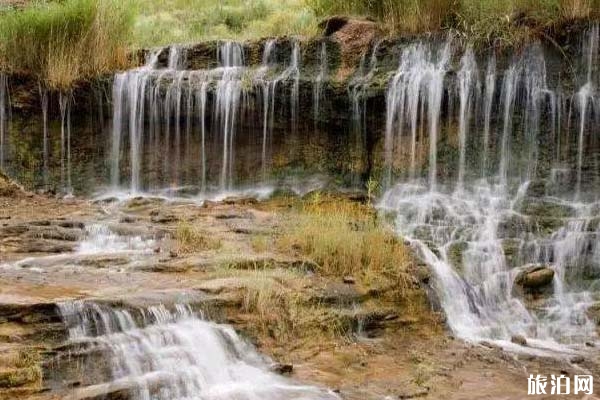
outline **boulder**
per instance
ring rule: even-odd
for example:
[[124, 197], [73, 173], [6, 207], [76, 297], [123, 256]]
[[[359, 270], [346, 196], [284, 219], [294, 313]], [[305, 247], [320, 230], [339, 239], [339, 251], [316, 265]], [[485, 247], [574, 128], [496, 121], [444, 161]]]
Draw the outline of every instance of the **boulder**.
[[553, 282], [554, 274], [554, 270], [544, 265], [533, 265], [520, 272], [515, 279], [515, 284], [528, 289], [539, 289], [549, 285]]
[[600, 302], [597, 302], [588, 308], [587, 312], [588, 318], [590, 318], [596, 325], [600, 327]]
[[527, 341], [525, 337], [521, 335], [513, 335], [511, 338], [511, 342], [517, 344], [521, 346], [525, 346], [527, 345]]
[[291, 374], [293, 371], [293, 366], [292, 364], [280, 363], [273, 363], [270, 367], [270, 371], [281, 375], [287, 374]]

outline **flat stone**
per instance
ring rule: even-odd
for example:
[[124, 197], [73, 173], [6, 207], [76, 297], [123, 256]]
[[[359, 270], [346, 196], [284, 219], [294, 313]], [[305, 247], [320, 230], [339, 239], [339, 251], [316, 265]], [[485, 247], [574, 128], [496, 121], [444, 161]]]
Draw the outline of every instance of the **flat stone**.
[[348, 284], [355, 284], [356, 281], [354, 277], [350, 276], [345, 276], [343, 279], [343, 283]]

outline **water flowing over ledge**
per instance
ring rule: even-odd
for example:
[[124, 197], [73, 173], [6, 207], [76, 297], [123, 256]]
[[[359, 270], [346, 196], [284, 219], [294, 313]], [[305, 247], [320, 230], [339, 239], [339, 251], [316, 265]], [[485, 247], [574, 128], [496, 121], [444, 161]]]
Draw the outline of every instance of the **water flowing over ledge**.
[[99, 362], [105, 363], [107, 368], [87, 368], [103, 376], [87, 377], [87, 381], [96, 378], [101, 382], [77, 389], [71, 398], [80, 399], [120, 392], [127, 393], [130, 399], [174, 400], [179, 399], [267, 399], [328, 400], [339, 399], [337, 395], [315, 387], [301, 385], [269, 371], [267, 360], [259, 355], [252, 347], [240, 339], [232, 328], [207, 321], [201, 318], [187, 305], [175, 305], [172, 310], [162, 305], [141, 309], [120, 309], [92, 302], [77, 301], [58, 304], [64, 322], [69, 331], [69, 344], [77, 353], [101, 354]]
[[[536, 43], [514, 54], [478, 53], [452, 38], [409, 42], [377, 41], [363, 54], [359, 65], [347, 80], [335, 80], [339, 70], [339, 53], [328, 39], [304, 48], [299, 40], [270, 40], [260, 45], [260, 57], [252, 57], [244, 43], [221, 42], [198, 63], [199, 48], [176, 46], [150, 53], [145, 66], [117, 74], [112, 81], [112, 118], [103, 118], [103, 128], [91, 136], [73, 134], [70, 97], [60, 96], [60, 129], [53, 135], [48, 134], [47, 102], [42, 95], [44, 144], [32, 142], [41, 157], [31, 164], [43, 168], [45, 180], [59, 182], [59, 191], [70, 194], [72, 187], [103, 188], [129, 195], [151, 192], [172, 196], [218, 196], [248, 187], [290, 189], [291, 183], [325, 175], [325, 186], [362, 187], [369, 177], [381, 182], [383, 189], [380, 209], [394, 213], [398, 232], [409, 240], [435, 273], [434, 284], [452, 330], [463, 339], [508, 341], [515, 335], [526, 336], [530, 345], [568, 352], [599, 340], [586, 310], [598, 301], [600, 274], [599, 222], [600, 148], [600, 73], [598, 69], [598, 25], [585, 32], [578, 50], [570, 47], [569, 60], [555, 48]], [[7, 117], [8, 84], [0, 79], [0, 123], [6, 164], [19, 166], [26, 162], [5, 137], [16, 138]], [[79, 147], [82, 154], [71, 157], [71, 152]]]

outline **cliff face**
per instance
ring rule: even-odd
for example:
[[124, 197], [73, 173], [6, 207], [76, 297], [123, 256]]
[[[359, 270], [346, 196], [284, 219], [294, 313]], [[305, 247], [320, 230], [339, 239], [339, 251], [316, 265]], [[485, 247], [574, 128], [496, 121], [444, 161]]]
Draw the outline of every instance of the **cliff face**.
[[[551, 41], [516, 50], [473, 52], [470, 87], [465, 90], [465, 55], [471, 52], [458, 38], [435, 36], [380, 40], [373, 22], [330, 22], [325, 37], [308, 40], [284, 38], [228, 45], [224, 42], [210, 42], [143, 52], [140, 58], [155, 57], [153, 66], [129, 73], [123, 86], [116, 88], [114, 76], [80, 84], [69, 94], [45, 93], [31, 78], [10, 76], [9, 82], [12, 116], [3, 155], [9, 173], [29, 186], [48, 186], [64, 185], [68, 174], [72, 175], [72, 186], [85, 192], [109, 183], [128, 186], [137, 172], [138, 189], [193, 185], [226, 189], [251, 184], [281, 182], [320, 174], [335, 184], [361, 186], [371, 176], [381, 181], [413, 172], [426, 176], [431, 168], [430, 126], [434, 122], [439, 125], [436, 140], [437, 170], [440, 180], [455, 179], [462, 145], [467, 173], [483, 168], [482, 153], [488, 154], [487, 169], [498, 168], [502, 132], [510, 123], [514, 164], [526, 163], [531, 154], [523, 151], [525, 131], [534, 131], [535, 152], [542, 172], [551, 170], [555, 154], [563, 152], [567, 164], [576, 163], [577, 132], [571, 127], [557, 134], [556, 127], [576, 124], [574, 94], [583, 85], [585, 62], [581, 47], [582, 28]], [[439, 83], [440, 103], [438, 111], [430, 110], [431, 81], [436, 65], [444, 70]], [[595, 172], [595, 157], [583, 157], [582, 170]], [[48, 100], [46, 142], [44, 138], [43, 96]], [[445, 66], [438, 66], [444, 47], [450, 48]], [[515, 73], [514, 87], [507, 88], [506, 72]], [[533, 87], [540, 93], [546, 90], [554, 94], [532, 99]], [[506, 107], [506, 89], [514, 90], [510, 108]], [[461, 109], [461, 96], [468, 92], [468, 109]], [[490, 133], [484, 150], [482, 134], [487, 129]], [[461, 146], [461, 126], [469, 131]], [[137, 136], [130, 136], [136, 119]], [[531, 121], [531, 107], [535, 107], [535, 121]], [[486, 117], [486, 95], [491, 103]], [[388, 104], [396, 94], [398, 103]], [[555, 146], [562, 134], [562, 145]], [[486, 92], [492, 82], [495, 88]]]

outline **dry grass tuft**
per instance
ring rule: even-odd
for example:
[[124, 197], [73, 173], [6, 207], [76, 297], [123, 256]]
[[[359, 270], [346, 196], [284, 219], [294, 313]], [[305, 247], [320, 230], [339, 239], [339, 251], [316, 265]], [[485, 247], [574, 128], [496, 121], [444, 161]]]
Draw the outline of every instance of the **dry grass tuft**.
[[181, 254], [192, 253], [206, 250], [217, 249], [221, 246], [220, 240], [211, 237], [206, 232], [191, 224], [186, 222], [183, 222], [178, 225], [174, 235], [176, 251]]
[[374, 210], [366, 205], [346, 200], [316, 194], [289, 216], [291, 228], [283, 233], [278, 240], [280, 250], [287, 251], [294, 250], [309, 258], [320, 266], [320, 272], [325, 275], [343, 276], [348, 275], [356, 275], [365, 280], [372, 280], [374, 276], [397, 277], [405, 271], [410, 260], [409, 253], [390, 228], [382, 226]]

